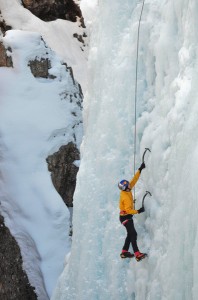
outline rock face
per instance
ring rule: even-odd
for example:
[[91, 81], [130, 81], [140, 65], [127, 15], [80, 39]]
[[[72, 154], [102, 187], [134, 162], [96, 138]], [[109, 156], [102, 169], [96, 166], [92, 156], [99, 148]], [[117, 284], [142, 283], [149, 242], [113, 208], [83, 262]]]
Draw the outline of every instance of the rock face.
[[52, 79], [56, 77], [50, 74], [49, 73], [49, 69], [51, 68], [51, 64], [49, 59], [47, 57], [46, 59], [42, 58], [40, 60], [36, 59], [29, 62], [29, 67], [30, 65], [31, 72], [35, 78], [50, 78]]
[[[0, 16], [0, 29], [3, 34], [4, 35], [6, 31], [12, 29], [12, 27], [6, 24], [5, 20], [1, 17], [1, 15]], [[1, 11], [0, 13], [1, 14]]]
[[72, 207], [73, 205], [73, 196], [76, 184], [76, 176], [79, 168], [74, 164], [74, 161], [81, 159], [80, 158], [79, 150], [75, 147], [77, 146], [71, 142], [64, 146], [61, 146], [58, 152], [57, 152], [52, 155], [48, 156], [47, 161], [48, 165], [48, 169], [51, 173], [51, 175], [52, 181], [57, 191], [61, 196], [65, 203], [68, 207]]
[[[11, 52], [11, 49], [6, 49], [2, 42], [0, 40], [0, 67], [13, 67], [12, 59], [11, 56], [8, 55], [8, 52]], [[0, 12], [0, 37], [5, 35], [5, 32], [10, 29], [11, 29], [11, 26], [7, 25], [1, 14], [1, 10]]]
[[29, 10], [35, 15], [41, 19], [45, 21], [50, 21], [58, 19], [63, 19], [68, 20], [74, 22], [76, 21], [77, 17], [82, 18], [82, 14], [80, 9], [78, 5], [72, 0], [22, 0], [22, 2], [23, 6]]
[[[51, 173], [52, 182], [55, 188], [62, 198], [65, 204], [69, 207], [73, 207], [73, 195], [75, 190], [76, 182], [76, 176], [79, 168], [73, 162], [80, 159], [80, 155], [79, 151], [74, 143], [72, 141], [66, 145], [60, 147], [59, 151], [47, 157], [48, 169]], [[48, 73], [51, 68], [51, 61], [47, 58], [40, 58], [42, 59], [35, 58], [35, 60], [30, 61], [28, 65], [30, 66], [31, 72], [35, 78], [56, 78], [56, 76]], [[75, 101], [77, 106], [82, 109], [81, 103], [76, 99], [74, 99], [78, 96], [74, 93], [69, 95], [66, 93], [62, 95], [62, 99], [65, 99], [69, 97], [69, 101], [71, 102]], [[69, 72], [73, 85], [76, 85], [71, 66], [69, 68], [66, 63], [62, 63], [65, 67], [66, 72]], [[78, 85], [79, 100], [82, 99], [82, 91], [80, 85]], [[76, 114], [74, 111], [73, 113], [75, 116]]]
[[[71, 119], [71, 124], [62, 129], [62, 128], [55, 130], [50, 138], [55, 139], [66, 135], [65, 131], [69, 131], [69, 135], [74, 141], [68, 143], [70, 139], [65, 142], [66, 145], [62, 146], [58, 151], [47, 158], [48, 168], [51, 173], [52, 181], [57, 191], [61, 196], [67, 206], [72, 208], [73, 204], [73, 195], [76, 184], [76, 175], [78, 171], [78, 166], [74, 164], [74, 161], [79, 160], [80, 156], [78, 148], [76, 146], [79, 142], [81, 134], [81, 128], [82, 118], [81, 114], [83, 97], [81, 87], [75, 80], [73, 76], [72, 68], [65, 63], [61, 63], [67, 75], [68, 81], [60, 95], [60, 101], [71, 103]], [[0, 300], [36, 300], [37, 296], [33, 288], [30, 284], [27, 276], [22, 267], [22, 259], [19, 246], [4, 223], [3, 217], [0, 214]], [[42, 78], [58, 80], [56, 69], [54, 75], [49, 72], [53, 69], [53, 60], [50, 62], [51, 56], [47, 54], [50, 50], [46, 48], [43, 53], [33, 55], [31, 60], [28, 62], [28, 66], [35, 78]], [[0, 67], [13, 67], [12, 56], [12, 49], [5, 47], [0, 40]], [[46, 1], [30, 1], [23, 1], [30, 5], [35, 4], [46, 3], [46, 10], [48, 7], [47, 2], [55, 5], [55, 1], [60, 4], [61, 2], [52, 0]], [[0, 33], [2, 33], [0, 37], [4, 35], [7, 28], [5, 22], [0, 24]], [[67, 1], [61, 1], [68, 4]]]
[[[80, 159], [80, 155], [79, 151], [76, 146], [73, 142], [69, 142], [67, 145], [61, 146], [59, 150], [53, 154], [47, 157], [48, 169], [51, 173], [52, 182], [55, 188], [62, 198], [65, 204], [69, 207], [73, 207], [73, 195], [75, 190], [76, 182], [76, 176], [79, 168], [73, 162]], [[51, 66], [51, 61], [47, 58], [43, 58], [39, 59], [35, 58], [35, 60], [30, 61], [28, 64], [34, 77], [37, 78], [55, 78], [57, 77], [49, 73]], [[74, 101], [81, 111], [82, 107], [82, 103], [78, 100], [83, 98], [82, 91], [80, 85], [78, 85], [76, 92], [69, 94], [66, 92], [61, 95], [62, 99], [67, 99], [69, 96], [69, 101], [72, 102]], [[70, 77], [74, 86], [77, 84], [74, 78], [72, 68], [63, 63], [66, 72], [69, 72]], [[81, 123], [81, 119], [73, 128]], [[73, 133], [74, 138], [76, 133]], [[72, 114], [76, 116], [75, 112]]]
[[19, 247], [17, 243], [4, 223], [3, 217], [0, 214], [0, 300], [18, 300], [16, 299], [24, 300], [36, 300], [37, 297], [32, 286], [30, 286], [26, 273], [22, 270], [22, 259]]
[[[20, 253], [20, 249], [16, 241], [11, 234], [8, 228], [5, 226], [3, 217], [0, 214], [0, 299], [5, 300], [18, 300], [16, 299], [25, 300], [36, 300], [37, 296], [32, 286], [30, 286], [28, 278], [22, 267], [22, 258]], [[9, 51], [11, 54], [11, 49], [6, 49], [2, 42], [0, 42], [0, 67], [13, 67], [12, 57], [8, 55]], [[0, 21], [0, 27], [1, 31], [4, 35], [4, 30], [10, 29], [5, 23], [4, 21]]]
[[[4, 223], [3, 217], [0, 214], [0, 300], [36, 300], [37, 296], [33, 288], [30, 284], [27, 276], [22, 267], [22, 259], [19, 246]], [[78, 171], [78, 167], [73, 162], [80, 159], [79, 151], [74, 143], [70, 142], [67, 145], [60, 147], [59, 151], [51, 155], [47, 158], [48, 168], [51, 173], [52, 182], [57, 191], [61, 196], [66, 205], [69, 207], [73, 207], [73, 195], [76, 184], [76, 175]], [[73, 134], [74, 142], [76, 139], [75, 132], [75, 128], [82, 122], [79, 116], [82, 108], [82, 91], [79, 84], [75, 80], [73, 76], [72, 68], [68, 67], [66, 63], [62, 63], [68, 76], [70, 81], [71, 91], [66, 89], [60, 96], [60, 100], [75, 104], [71, 113], [76, 121], [71, 124], [71, 129]], [[29, 61], [28, 65], [32, 73], [35, 78], [45, 78], [54, 79], [57, 77], [50, 73], [52, 63], [45, 53], [44, 58], [36, 58]], [[11, 56], [9, 58], [9, 53], [12, 54], [12, 49], [6, 49], [2, 42], [0, 42], [0, 67], [13, 67]], [[52, 134], [55, 136], [61, 134], [66, 134], [58, 131]]]
[[12, 59], [9, 55], [8, 57], [7, 51], [4, 45], [2, 45], [4, 44], [0, 42], [0, 67], [13, 67]]

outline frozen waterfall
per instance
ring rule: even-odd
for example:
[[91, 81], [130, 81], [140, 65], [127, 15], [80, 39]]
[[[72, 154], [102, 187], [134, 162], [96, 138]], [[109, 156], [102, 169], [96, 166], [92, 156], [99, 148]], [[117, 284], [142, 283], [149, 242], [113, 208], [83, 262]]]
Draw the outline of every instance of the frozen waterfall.
[[153, 196], [145, 201], [145, 213], [134, 217], [140, 250], [148, 253], [148, 258], [138, 264], [134, 259], [129, 262], [121, 260], [119, 256], [125, 236], [125, 229], [120, 225], [118, 217], [119, 213], [118, 207], [119, 191], [117, 187], [118, 180], [125, 178], [130, 180], [133, 175], [134, 110], [135, 66], [138, 21], [143, 1], [128, 0], [124, 1], [116, 0], [94, 1], [95, 6], [91, 5], [92, 0], [81, 0], [82, 5], [86, 18], [95, 17], [94, 24], [91, 24], [91, 35], [89, 59], [89, 82], [84, 104], [84, 124], [85, 134], [81, 149], [82, 159], [78, 175], [75, 195], [73, 220], [74, 232], [71, 253], [53, 296], [53, 300], [178, 300], [196, 300], [198, 296], [198, 198], [197, 194], [198, 162], [198, 103], [197, 99], [198, 67], [198, 0], [146, 0], [141, 25], [139, 55], [137, 113], [137, 169], [141, 161], [141, 156], [146, 146], [153, 152], [146, 157], [146, 167], [136, 188], [137, 208], [141, 207], [141, 200], [145, 191], [149, 190]]

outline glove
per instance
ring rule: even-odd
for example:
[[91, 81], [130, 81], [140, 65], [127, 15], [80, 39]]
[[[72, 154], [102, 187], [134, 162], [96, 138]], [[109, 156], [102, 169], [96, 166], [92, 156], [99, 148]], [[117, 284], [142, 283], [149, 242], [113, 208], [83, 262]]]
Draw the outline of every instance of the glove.
[[144, 161], [139, 168], [140, 173], [142, 170], [143, 169], [146, 167]]
[[143, 213], [145, 211], [144, 207], [142, 207], [138, 210], [138, 214]]

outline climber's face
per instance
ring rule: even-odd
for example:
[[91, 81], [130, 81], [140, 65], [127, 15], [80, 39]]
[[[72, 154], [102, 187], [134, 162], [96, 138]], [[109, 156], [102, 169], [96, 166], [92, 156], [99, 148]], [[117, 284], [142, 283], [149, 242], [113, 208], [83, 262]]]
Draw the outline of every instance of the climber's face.
[[131, 192], [131, 189], [129, 185], [128, 186], [125, 191], [129, 192], [130, 190]]

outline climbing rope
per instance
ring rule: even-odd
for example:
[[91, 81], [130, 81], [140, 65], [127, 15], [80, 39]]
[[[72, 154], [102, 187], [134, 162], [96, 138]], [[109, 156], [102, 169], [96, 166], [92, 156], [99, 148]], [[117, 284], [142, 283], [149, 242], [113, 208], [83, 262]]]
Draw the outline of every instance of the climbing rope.
[[[135, 176], [136, 166], [136, 135], [137, 127], [136, 129], [137, 109], [137, 83], [138, 69], [139, 51], [139, 46], [140, 32], [140, 28], [142, 16], [143, 13], [145, 0], [143, 0], [142, 5], [139, 21], [138, 28], [137, 40], [136, 57], [136, 65], [135, 82], [135, 102], [134, 109], [135, 113], [134, 124], [135, 124], [134, 129], [134, 174]], [[134, 209], [135, 207], [135, 186], [134, 188]]]

